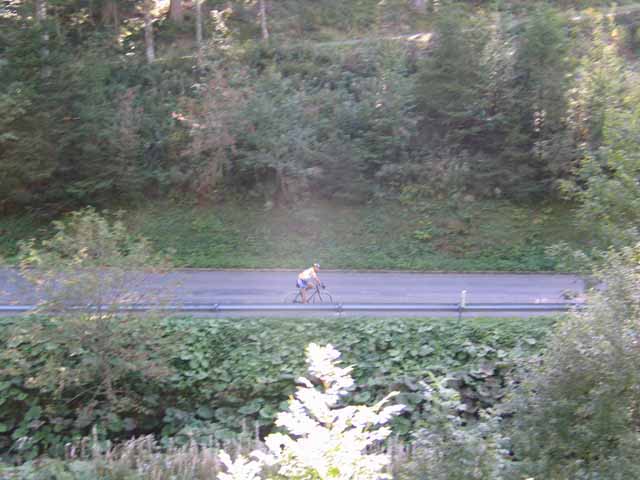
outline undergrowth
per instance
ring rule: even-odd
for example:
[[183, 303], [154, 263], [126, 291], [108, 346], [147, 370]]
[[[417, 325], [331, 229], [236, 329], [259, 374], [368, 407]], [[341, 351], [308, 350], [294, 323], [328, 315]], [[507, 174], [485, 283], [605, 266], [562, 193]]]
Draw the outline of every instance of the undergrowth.
[[[253, 437], [268, 434], [278, 411], [282, 410], [295, 387], [294, 380], [306, 371], [301, 351], [311, 342], [329, 342], [342, 351], [345, 365], [358, 365], [354, 378], [356, 386], [350, 397], [358, 404], [375, 402], [394, 390], [399, 390], [398, 401], [407, 406], [404, 413], [393, 421], [394, 432], [407, 435], [423, 417], [427, 405], [420, 382], [431, 382], [433, 376], [450, 378], [466, 406], [463, 415], [473, 417], [481, 409], [490, 407], [502, 398], [517, 359], [538, 355], [553, 324], [554, 319], [472, 319], [466, 320], [361, 318], [357, 319], [329, 318], [321, 320], [275, 319], [203, 319], [181, 318], [162, 320], [147, 319], [149, 330], [165, 340], [170, 347], [164, 354], [173, 371], [162, 379], [140, 383], [136, 376], [131, 379], [139, 394], [128, 403], [109, 406], [107, 398], [93, 399], [92, 378], [83, 379], [88, 385], [69, 384], [64, 372], [77, 370], [86, 354], [78, 349], [63, 355], [69, 346], [54, 341], [34, 343], [31, 333], [35, 323], [45, 328], [55, 328], [55, 322], [35, 318], [3, 321], [0, 336], [2, 356], [0, 366], [0, 455], [19, 460], [29, 459], [44, 451], [59, 456], [65, 444], [88, 434], [95, 424], [87, 421], [87, 415], [102, 419], [97, 427], [101, 438], [119, 440], [150, 433], [183, 444], [193, 441], [229, 441], [246, 431]], [[34, 388], [31, 378], [44, 372], [51, 374], [50, 389]], [[104, 410], [87, 412], [88, 404]]]

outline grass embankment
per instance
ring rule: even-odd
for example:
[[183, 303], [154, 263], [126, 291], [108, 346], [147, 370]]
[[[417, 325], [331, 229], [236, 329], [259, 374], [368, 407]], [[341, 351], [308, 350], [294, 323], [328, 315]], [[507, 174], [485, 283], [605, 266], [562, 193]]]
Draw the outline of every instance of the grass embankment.
[[394, 203], [359, 206], [347, 206], [330, 203], [316, 203], [308, 206], [265, 211], [260, 204], [248, 205], [228, 204], [213, 208], [186, 208], [171, 206], [154, 207], [133, 212], [127, 216], [127, 221], [135, 231], [149, 238], [162, 250], [174, 249], [174, 261], [178, 266], [239, 268], [299, 268], [316, 259], [328, 268], [441, 270], [456, 271], [498, 270], [507, 271], [540, 271], [553, 269], [554, 264], [544, 253], [546, 247], [561, 240], [575, 241], [571, 210], [565, 205], [534, 207], [516, 206], [507, 202], [484, 202], [451, 206], [442, 201], [410, 206]]
[[[554, 262], [545, 255], [545, 248], [561, 240], [578, 243], [578, 234], [572, 226], [572, 210], [565, 204], [529, 206], [517, 205], [504, 201], [476, 201], [453, 205], [442, 200], [409, 205], [393, 202], [354, 206], [326, 202], [266, 211], [260, 203], [227, 203], [206, 208], [171, 204], [158, 204], [128, 212], [124, 218], [134, 233], [146, 236], [161, 250], [170, 251], [176, 266], [186, 267], [239, 268], [299, 268], [316, 260], [328, 268], [357, 269], [405, 269], [431, 271], [537, 271], [554, 270]], [[42, 233], [42, 227], [31, 218], [0, 218], [0, 256], [13, 257], [17, 240]]]

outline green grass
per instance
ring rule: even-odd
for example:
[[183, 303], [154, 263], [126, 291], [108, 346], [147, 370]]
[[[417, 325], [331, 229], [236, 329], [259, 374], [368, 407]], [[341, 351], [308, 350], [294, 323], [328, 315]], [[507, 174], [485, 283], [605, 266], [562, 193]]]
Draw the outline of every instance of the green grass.
[[[577, 245], [580, 240], [572, 222], [572, 209], [566, 204], [535, 206], [515, 205], [505, 201], [477, 201], [454, 205], [441, 200], [408, 204], [394, 202], [352, 206], [329, 202], [316, 202], [303, 206], [265, 210], [261, 203], [231, 202], [206, 208], [165, 203], [126, 212], [124, 219], [134, 233], [149, 238], [160, 251], [170, 252], [176, 266], [185, 267], [240, 268], [299, 268], [316, 260], [328, 268], [347, 269], [396, 269], [434, 271], [541, 271], [554, 270], [554, 261], [545, 255], [545, 248], [562, 240]], [[0, 219], [0, 256], [11, 259], [16, 255], [16, 243], [22, 239], [45, 234], [46, 228], [33, 218], [25, 216]]]
[[[246, 268], [299, 268], [315, 260], [330, 268], [357, 269], [390, 269], [436, 271], [546, 271], [554, 269], [555, 263], [545, 255], [545, 248], [562, 240], [578, 246], [582, 241], [573, 225], [571, 208], [564, 204], [525, 206], [499, 201], [477, 201], [454, 205], [441, 200], [408, 204], [389, 202], [355, 206], [328, 202], [316, 202], [303, 206], [265, 210], [261, 204], [232, 202], [205, 208], [165, 203], [126, 212], [124, 219], [134, 233], [149, 238], [159, 250], [170, 252], [175, 265], [181, 267]], [[47, 225], [29, 216], [0, 218], [0, 256], [14, 261], [20, 239], [46, 236]]]
[[151, 239], [160, 250], [172, 251], [176, 265], [187, 267], [250, 268], [300, 268], [315, 259], [329, 268], [360, 269], [392, 269], [466, 271], [539, 271], [552, 270], [555, 263], [545, 255], [545, 247], [562, 240], [577, 243], [572, 223], [571, 209], [565, 205], [550, 205], [542, 207], [522, 207], [505, 202], [487, 201], [452, 206], [440, 201], [407, 206], [399, 203], [388, 203], [359, 206], [348, 206], [331, 203], [315, 203], [301, 207], [265, 211], [260, 204], [227, 204], [209, 208], [183, 207], [172, 205], [162, 205], [131, 212], [125, 219], [134, 231]]

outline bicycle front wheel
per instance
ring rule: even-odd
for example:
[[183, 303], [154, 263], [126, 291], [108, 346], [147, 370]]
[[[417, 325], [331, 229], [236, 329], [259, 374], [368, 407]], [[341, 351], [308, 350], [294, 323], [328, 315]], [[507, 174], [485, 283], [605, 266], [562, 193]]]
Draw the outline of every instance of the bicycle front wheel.
[[318, 290], [313, 296], [311, 299], [312, 303], [333, 303], [333, 301], [332, 296], [328, 293], [330, 292]]

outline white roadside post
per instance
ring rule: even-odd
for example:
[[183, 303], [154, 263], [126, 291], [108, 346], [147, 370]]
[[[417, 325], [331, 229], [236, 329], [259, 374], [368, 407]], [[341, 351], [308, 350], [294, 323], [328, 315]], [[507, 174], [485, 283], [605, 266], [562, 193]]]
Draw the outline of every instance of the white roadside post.
[[462, 290], [461, 292], [458, 312], [459, 314], [458, 319], [460, 320], [461, 319], [463, 310], [466, 308], [466, 296], [467, 292], [466, 290]]

